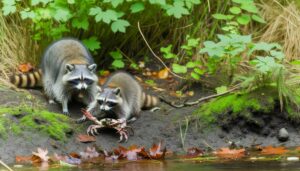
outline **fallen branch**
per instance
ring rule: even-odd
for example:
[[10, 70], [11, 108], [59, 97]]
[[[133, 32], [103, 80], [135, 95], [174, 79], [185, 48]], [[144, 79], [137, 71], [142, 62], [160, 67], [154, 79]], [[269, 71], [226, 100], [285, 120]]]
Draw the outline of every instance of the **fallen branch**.
[[6, 168], [7, 170], [12, 171], [14, 171], [12, 169], [1, 160], [0, 159], [0, 164]]
[[160, 58], [160, 57], [157, 56], [152, 49], [148, 43], [144, 35], [141, 30], [139, 22], [138, 23], [138, 29], [142, 37], [150, 51], [153, 55], [154, 57], [158, 59], [169, 72], [173, 75], [181, 79], [185, 79], [185, 78], [180, 76], [173, 72], [171, 70]]
[[162, 101], [167, 104], [175, 108], [180, 108], [190, 106], [196, 105], [203, 101], [208, 100], [212, 98], [224, 95], [234, 91], [238, 89], [240, 87], [236, 87], [234, 88], [233, 88], [223, 93], [211, 95], [209, 96], [203, 97], [195, 101], [189, 102], [185, 102], [181, 104], [178, 105], [173, 102], [171, 102], [167, 100], [166, 101], [163, 97], [159, 97], [161, 101]]

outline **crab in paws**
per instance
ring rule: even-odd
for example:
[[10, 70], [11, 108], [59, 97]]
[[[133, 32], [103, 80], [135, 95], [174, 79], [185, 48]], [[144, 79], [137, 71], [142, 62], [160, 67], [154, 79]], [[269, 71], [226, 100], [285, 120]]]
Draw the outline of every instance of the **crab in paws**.
[[125, 143], [128, 139], [128, 134], [129, 136], [128, 128], [133, 134], [133, 130], [131, 127], [127, 126], [127, 122], [126, 119], [123, 118], [119, 119], [105, 118], [100, 120], [100, 121], [95, 117], [91, 115], [88, 111], [83, 110], [84, 115], [90, 120], [91, 120], [96, 124], [94, 125], [90, 125], [87, 130], [87, 134], [90, 134], [94, 136], [98, 134], [98, 129], [103, 128], [111, 128], [116, 129], [119, 134], [120, 134], [120, 138], [119, 142], [121, 142], [125, 139]]

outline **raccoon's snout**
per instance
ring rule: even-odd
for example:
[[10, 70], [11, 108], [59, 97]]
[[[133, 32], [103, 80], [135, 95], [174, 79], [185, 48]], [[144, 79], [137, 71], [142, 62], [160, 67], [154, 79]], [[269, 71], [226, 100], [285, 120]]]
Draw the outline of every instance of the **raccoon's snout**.
[[100, 105], [100, 110], [108, 111], [111, 110], [111, 107], [110, 107], [106, 105]]
[[79, 90], [86, 90], [88, 87], [88, 85], [84, 83], [78, 83], [80, 84], [76, 85], [76, 88]]

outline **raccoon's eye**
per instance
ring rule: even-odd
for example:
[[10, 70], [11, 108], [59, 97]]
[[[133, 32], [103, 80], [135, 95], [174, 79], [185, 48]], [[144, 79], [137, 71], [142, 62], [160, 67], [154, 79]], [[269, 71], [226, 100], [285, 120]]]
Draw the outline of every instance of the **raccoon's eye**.
[[117, 105], [117, 103], [116, 102], [112, 102], [108, 101], [109, 102], [106, 102], [109, 107], [112, 107]]
[[103, 104], [103, 100], [98, 100], [98, 104], [101, 105]]
[[68, 82], [73, 85], [76, 85], [80, 83], [80, 79], [72, 79], [74, 80], [69, 80]]
[[86, 84], [90, 85], [94, 83], [94, 81], [90, 79], [85, 78], [84, 81]]

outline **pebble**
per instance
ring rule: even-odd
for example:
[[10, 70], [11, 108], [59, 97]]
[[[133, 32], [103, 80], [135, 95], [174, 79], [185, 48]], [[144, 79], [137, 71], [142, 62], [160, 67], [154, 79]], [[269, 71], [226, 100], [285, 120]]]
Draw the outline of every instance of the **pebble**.
[[278, 136], [277, 137], [279, 141], [284, 142], [288, 140], [289, 138], [289, 134], [287, 130], [285, 129], [287, 128], [281, 128], [278, 133]]
[[299, 157], [287, 157], [287, 161], [299, 161]]

